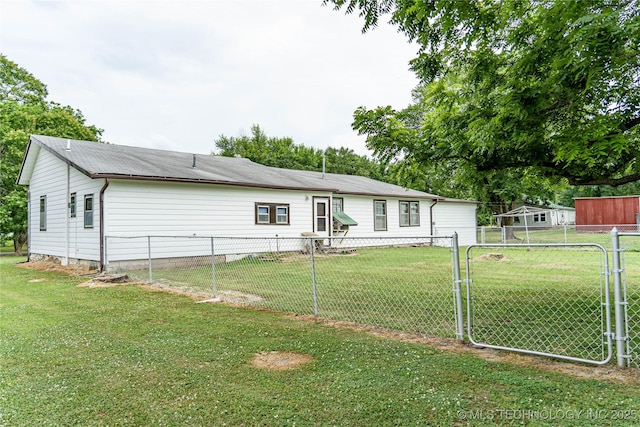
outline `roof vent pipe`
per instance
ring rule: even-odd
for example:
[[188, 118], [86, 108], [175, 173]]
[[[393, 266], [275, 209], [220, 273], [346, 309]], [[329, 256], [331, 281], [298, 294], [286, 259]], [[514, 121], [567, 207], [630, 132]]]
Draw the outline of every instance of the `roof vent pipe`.
[[196, 168], [196, 154], [193, 154], [192, 164], [192, 168]]
[[322, 179], [325, 179], [325, 174], [326, 156], [326, 150], [324, 150], [322, 156]]
[[67, 144], [66, 146], [66, 150], [69, 151], [71, 150], [71, 140], [69, 139], [67, 139], [66, 144]]

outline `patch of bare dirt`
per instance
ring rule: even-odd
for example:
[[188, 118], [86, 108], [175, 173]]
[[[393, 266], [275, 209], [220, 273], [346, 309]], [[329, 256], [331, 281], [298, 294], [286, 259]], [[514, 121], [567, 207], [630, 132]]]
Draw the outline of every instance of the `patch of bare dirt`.
[[281, 370], [292, 369], [313, 361], [315, 359], [309, 355], [290, 352], [270, 351], [268, 352], [260, 352], [253, 357], [250, 362], [254, 366], [274, 370]]
[[508, 261], [508, 259], [504, 254], [498, 253], [489, 253], [473, 258], [473, 261]]
[[101, 274], [86, 282], [77, 285], [77, 287], [100, 288], [131, 284], [132, 282], [127, 275], [123, 274]]
[[263, 298], [257, 295], [235, 291], [224, 290], [217, 292], [217, 296], [223, 302], [227, 302], [237, 304], [250, 304], [260, 302], [264, 300]]
[[64, 266], [59, 263], [51, 261], [31, 261], [29, 262], [17, 264], [18, 267], [32, 270], [58, 272], [74, 276], [83, 276], [97, 273], [97, 270], [91, 270], [88, 266], [70, 265]]

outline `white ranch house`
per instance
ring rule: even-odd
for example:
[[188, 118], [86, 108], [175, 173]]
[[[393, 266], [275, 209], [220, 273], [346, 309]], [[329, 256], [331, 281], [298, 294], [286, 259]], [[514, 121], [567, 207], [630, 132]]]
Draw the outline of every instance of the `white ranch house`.
[[[319, 236], [396, 237], [417, 237], [458, 233], [461, 246], [476, 243], [476, 202], [444, 198], [363, 177], [267, 167], [245, 159], [167, 151], [31, 135], [17, 183], [29, 186], [29, 258], [54, 257], [64, 263], [90, 263], [102, 268], [105, 263], [105, 236], [134, 236], [299, 237], [308, 232]], [[116, 254], [119, 260], [144, 258], [144, 253], [109, 246], [109, 260]], [[196, 255], [197, 248], [183, 249], [181, 253], [166, 253], [166, 257]]]

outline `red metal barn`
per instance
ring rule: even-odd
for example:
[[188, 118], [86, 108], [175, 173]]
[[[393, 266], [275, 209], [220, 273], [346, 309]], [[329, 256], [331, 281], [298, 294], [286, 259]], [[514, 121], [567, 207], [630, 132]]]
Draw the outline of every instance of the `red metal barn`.
[[[622, 230], [635, 227], [638, 222], [637, 217], [640, 213], [640, 196], [619, 196], [617, 197], [585, 198], [575, 198], [576, 220], [576, 225], [578, 230], [585, 231], [610, 231], [612, 225], [626, 227], [618, 227]], [[610, 227], [602, 227], [607, 224]]]

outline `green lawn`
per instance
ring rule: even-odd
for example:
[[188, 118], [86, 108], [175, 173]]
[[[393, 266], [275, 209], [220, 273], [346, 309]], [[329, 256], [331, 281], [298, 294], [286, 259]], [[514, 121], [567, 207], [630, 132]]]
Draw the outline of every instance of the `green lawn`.
[[[447, 353], [424, 345], [392, 341], [353, 331], [293, 320], [274, 313], [208, 304], [196, 304], [191, 298], [149, 291], [134, 285], [105, 288], [79, 288], [74, 285], [83, 280], [58, 273], [32, 271], [14, 267], [15, 258], [0, 258], [0, 426], [69, 425], [355, 425], [638, 425], [640, 414], [640, 385], [593, 380], [485, 360], [466, 353]], [[298, 352], [312, 356], [315, 361], [289, 371], [273, 371], [254, 367], [249, 362], [256, 353], [273, 350]]]

